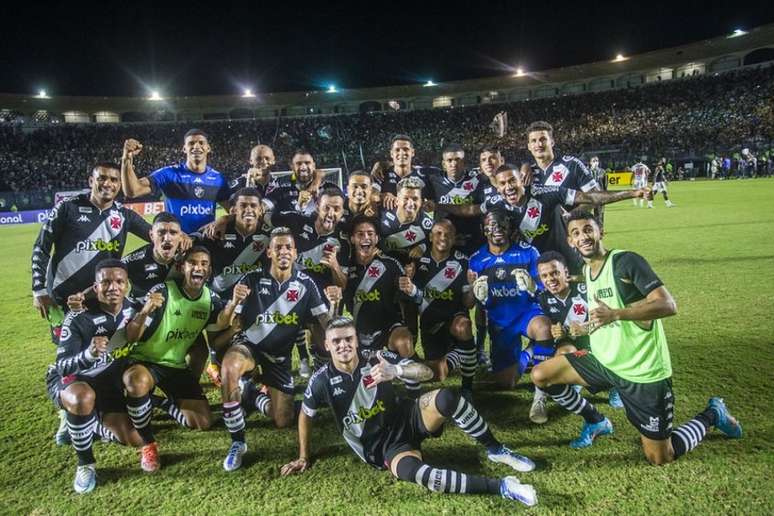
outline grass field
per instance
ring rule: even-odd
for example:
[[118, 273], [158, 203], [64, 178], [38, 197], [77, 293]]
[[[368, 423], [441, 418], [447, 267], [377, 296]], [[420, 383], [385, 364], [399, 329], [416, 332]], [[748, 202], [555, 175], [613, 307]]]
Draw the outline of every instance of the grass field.
[[[536, 460], [539, 469], [519, 478], [536, 486], [540, 504], [532, 510], [497, 497], [437, 495], [364, 465], [351, 453], [335, 430], [330, 414], [324, 412], [316, 423], [312, 442], [317, 461], [305, 475], [280, 479], [279, 467], [297, 454], [295, 430], [274, 430], [266, 419], [251, 415], [247, 433], [249, 450], [242, 470], [227, 475], [220, 466], [230, 441], [222, 425], [208, 432], [185, 431], [166, 419], [156, 419], [163, 467], [155, 476], [142, 473], [135, 449], [95, 443], [99, 487], [89, 495], [78, 496], [71, 489], [76, 459], [70, 447], [55, 447], [52, 436], [58, 421], [44, 390], [43, 372], [55, 355], [44, 323], [31, 307], [29, 255], [38, 226], [0, 227], [0, 403], [0, 514], [232, 513], [471, 514], [539, 513], [704, 514], [774, 514], [774, 421], [772, 410], [774, 323], [774, 179], [744, 181], [682, 183], [670, 185], [677, 208], [665, 209], [660, 198], [653, 210], [635, 209], [629, 201], [607, 208], [607, 246], [635, 250], [646, 257], [678, 301], [679, 314], [665, 322], [673, 360], [677, 423], [684, 421], [705, 407], [708, 397], [721, 394], [744, 425], [745, 438], [734, 442], [713, 431], [699, 448], [670, 466], [649, 467], [641, 454], [637, 432], [626, 421], [623, 412], [610, 409], [603, 398], [592, 398], [615, 425], [615, 435], [603, 438], [590, 449], [575, 451], [566, 446], [580, 428], [580, 419], [551, 404], [549, 423], [538, 428], [527, 419], [531, 396], [523, 382], [512, 392], [494, 392], [481, 377], [476, 402], [502, 441]], [[450, 425], [441, 439], [427, 440], [423, 451], [428, 462], [473, 473], [500, 477], [510, 473], [509, 467], [488, 464], [482, 452], [463, 434]], [[208, 386], [210, 401], [219, 403], [220, 395]]]

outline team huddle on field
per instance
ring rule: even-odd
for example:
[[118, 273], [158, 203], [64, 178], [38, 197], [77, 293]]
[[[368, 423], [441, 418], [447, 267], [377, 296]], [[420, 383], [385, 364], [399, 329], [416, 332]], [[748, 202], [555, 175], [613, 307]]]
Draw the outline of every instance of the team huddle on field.
[[[272, 175], [276, 161], [272, 148], [260, 144], [251, 150], [249, 171], [230, 182], [208, 165], [208, 136], [195, 128], [183, 137], [184, 161], [138, 178], [133, 164], [143, 145], [132, 138], [124, 142], [121, 164], [97, 163], [88, 178], [90, 192], [58, 202], [41, 230], [32, 252], [33, 304], [49, 322], [58, 353], [45, 378], [50, 398], [61, 417], [56, 443], [73, 445], [78, 461], [73, 487], [80, 494], [96, 486], [94, 438], [139, 448], [142, 470], [156, 472], [163, 461], [153, 429], [153, 410], [163, 411], [185, 428], [207, 430], [216, 421], [199, 380], [205, 372], [221, 392], [223, 424], [231, 439], [222, 466], [227, 472], [238, 469], [248, 448], [245, 419], [254, 411], [272, 420], [278, 428], [298, 425], [299, 456], [281, 467], [281, 475], [301, 473], [312, 465], [312, 421], [320, 410], [330, 410], [345, 442], [364, 462], [434, 491], [449, 493], [489, 493], [535, 506], [536, 489], [513, 476], [489, 478], [431, 466], [420, 453], [423, 439], [439, 436], [448, 420], [485, 448], [488, 459], [526, 473], [536, 465], [500, 442], [476, 408], [475, 376], [486, 368], [499, 389], [511, 389], [524, 374], [535, 389], [528, 419], [544, 425], [550, 400], [584, 419], [580, 434], [568, 444], [575, 449], [591, 446], [595, 438], [613, 432], [613, 425], [581, 393], [608, 392], [610, 406], [621, 409], [640, 434], [645, 457], [653, 464], [669, 463], [695, 447], [713, 426], [732, 439], [742, 437], [741, 426], [717, 396], [689, 422], [674, 426], [670, 355], [661, 319], [677, 313], [675, 300], [645, 259], [634, 252], [606, 248], [603, 242], [604, 205], [626, 199], [652, 200], [646, 166], [634, 165], [635, 188], [608, 192], [596, 157], [588, 168], [579, 158], [556, 153], [551, 124], [536, 121], [525, 130], [531, 162], [513, 166], [496, 147], [480, 150], [478, 168], [467, 168], [465, 149], [453, 144], [443, 148], [440, 168], [415, 165], [412, 137], [398, 133], [391, 141], [390, 161], [376, 163], [371, 171], [351, 171], [341, 185], [326, 180], [309, 151], [300, 148], [289, 159], [292, 174], [285, 181]], [[149, 223], [115, 199], [122, 190], [127, 199], [163, 194], [166, 208]], [[443, 382], [455, 371], [461, 376], [460, 389], [445, 387], [423, 392], [422, 382]], [[302, 401], [295, 400], [294, 349], [299, 352], [299, 376], [308, 379]], [[149, 243], [124, 256], [129, 232]], [[665, 181], [654, 181], [668, 203]], [[218, 203], [227, 213], [215, 218]]]

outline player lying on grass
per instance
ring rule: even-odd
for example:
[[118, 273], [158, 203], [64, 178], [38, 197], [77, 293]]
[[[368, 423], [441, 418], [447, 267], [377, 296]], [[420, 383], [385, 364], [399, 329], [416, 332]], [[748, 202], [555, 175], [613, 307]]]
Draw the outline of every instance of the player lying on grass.
[[464, 432], [486, 448], [489, 460], [509, 465], [517, 471], [526, 472], [534, 469], [534, 463], [529, 459], [511, 452], [494, 437], [487, 424], [471, 404], [457, 393], [447, 388], [439, 389], [424, 394], [417, 400], [397, 397], [392, 381], [409, 379], [415, 382], [428, 381], [434, 376], [430, 368], [389, 351], [371, 352], [360, 350], [354, 322], [347, 317], [337, 317], [327, 325], [325, 345], [331, 356], [331, 362], [314, 373], [305, 392], [298, 425], [299, 439], [299, 458], [283, 466], [280, 471], [283, 476], [306, 471], [311, 466], [311, 448], [312, 419], [321, 407], [329, 406], [333, 412], [339, 430], [349, 446], [364, 462], [378, 469], [388, 469], [397, 478], [424, 486], [433, 491], [448, 493], [496, 494], [532, 506], [538, 502], [532, 485], [522, 484], [513, 476], [497, 479], [465, 474], [457, 471], [434, 467], [424, 462], [420, 451], [422, 440], [441, 435], [445, 421], [450, 419]]
[[73, 487], [78, 494], [92, 491], [96, 484], [96, 462], [92, 449], [94, 435], [139, 447], [144, 443], [127, 416], [122, 383], [123, 359], [114, 359], [126, 343], [125, 324], [135, 314], [125, 296], [129, 287], [126, 266], [117, 259], [105, 259], [96, 265], [95, 283], [96, 303], [87, 310], [69, 313], [62, 326], [56, 363], [48, 368], [46, 379], [49, 395], [57, 408], [65, 410], [67, 427], [78, 461]]
[[672, 372], [669, 350], [661, 319], [676, 314], [677, 308], [674, 299], [645, 259], [635, 253], [605, 248], [598, 223], [588, 211], [574, 211], [568, 221], [569, 243], [581, 253], [585, 262], [584, 272], [589, 299], [590, 318], [588, 323], [591, 349], [555, 357], [538, 365], [532, 372], [533, 382], [547, 392], [561, 406], [583, 417], [585, 422], [580, 436], [569, 444], [574, 448], [589, 447], [596, 436], [612, 433], [612, 423], [570, 386], [577, 384], [583, 385], [593, 392], [617, 387], [629, 420], [640, 433], [645, 457], [654, 465], [671, 462], [697, 446], [713, 426], [729, 437], [738, 438], [742, 437], [742, 428], [729, 412], [721, 398], [711, 398], [706, 409], [682, 426], [673, 429], [674, 399], [671, 380]]

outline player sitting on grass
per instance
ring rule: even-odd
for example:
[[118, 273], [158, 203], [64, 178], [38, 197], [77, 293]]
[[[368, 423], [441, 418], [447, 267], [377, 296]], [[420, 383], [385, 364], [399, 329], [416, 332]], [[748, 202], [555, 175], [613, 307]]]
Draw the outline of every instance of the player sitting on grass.
[[574, 211], [568, 221], [568, 242], [581, 253], [585, 262], [584, 272], [589, 298], [590, 316], [589, 320], [590, 350], [557, 356], [536, 366], [531, 373], [534, 383], [546, 391], [559, 405], [583, 417], [585, 422], [580, 436], [569, 444], [575, 449], [591, 446], [596, 436], [612, 433], [613, 428], [609, 420], [575, 391], [570, 385], [582, 384], [594, 392], [616, 387], [619, 391], [628, 419], [640, 433], [645, 457], [653, 464], [659, 465], [671, 462], [696, 447], [713, 426], [729, 437], [738, 438], [742, 436], [742, 427], [729, 412], [721, 398], [712, 397], [706, 409], [682, 426], [673, 429], [674, 400], [671, 381], [672, 371], [669, 350], [661, 319], [676, 314], [677, 308], [674, 299], [645, 259], [635, 253], [605, 248], [598, 223], [588, 211]]
[[417, 400], [397, 397], [392, 381], [410, 379], [415, 382], [429, 381], [433, 375], [431, 368], [388, 351], [371, 353], [359, 350], [357, 334], [353, 320], [339, 316], [329, 323], [326, 332], [325, 345], [331, 356], [331, 362], [313, 375], [306, 390], [298, 423], [299, 441], [299, 458], [283, 466], [281, 472], [282, 476], [306, 471], [310, 467], [312, 419], [321, 407], [329, 406], [333, 412], [338, 429], [350, 447], [364, 462], [378, 469], [389, 469], [395, 477], [424, 486], [433, 491], [447, 493], [496, 494], [532, 506], [538, 502], [534, 488], [511, 476], [500, 479], [469, 475], [457, 471], [434, 467], [424, 462], [420, 451], [422, 440], [441, 435], [445, 421], [450, 419], [464, 432], [487, 449], [489, 460], [508, 465], [517, 471], [526, 472], [534, 470], [534, 463], [529, 459], [511, 452], [494, 437], [486, 422], [471, 404], [457, 393], [447, 388], [437, 389], [424, 394]]

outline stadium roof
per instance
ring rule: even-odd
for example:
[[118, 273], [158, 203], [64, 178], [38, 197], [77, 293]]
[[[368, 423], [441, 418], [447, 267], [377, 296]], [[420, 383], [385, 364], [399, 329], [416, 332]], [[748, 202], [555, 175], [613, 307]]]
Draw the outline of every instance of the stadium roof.
[[429, 88], [422, 84], [358, 89], [341, 89], [331, 92], [325, 90], [269, 93], [256, 93], [254, 97], [245, 98], [241, 94], [212, 96], [168, 97], [156, 101], [145, 97], [110, 97], [56, 96], [56, 92], [49, 92], [51, 98], [37, 98], [32, 95], [0, 94], [0, 109], [30, 113], [40, 110], [55, 112], [78, 111], [88, 113], [106, 111], [119, 113], [132, 112], [166, 111], [178, 112], [195, 111], [204, 112], [216, 110], [227, 111], [241, 108], [252, 109], [294, 106], [314, 106], [371, 101], [381, 102], [396, 99], [431, 99], [441, 96], [451, 96], [481, 92], [529, 89], [551, 84], [555, 85], [599, 77], [619, 77], [637, 72], [642, 73], [655, 70], [676, 68], [697, 63], [708, 65], [726, 56], [743, 57], [753, 51], [763, 48], [774, 48], [774, 24], [768, 24], [734, 37], [730, 34], [685, 45], [629, 56], [622, 60], [601, 61], [541, 71], [528, 71], [522, 76], [508, 75], [479, 79], [439, 83]]

